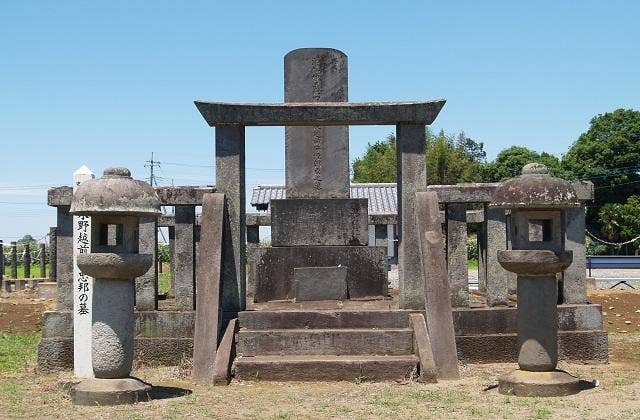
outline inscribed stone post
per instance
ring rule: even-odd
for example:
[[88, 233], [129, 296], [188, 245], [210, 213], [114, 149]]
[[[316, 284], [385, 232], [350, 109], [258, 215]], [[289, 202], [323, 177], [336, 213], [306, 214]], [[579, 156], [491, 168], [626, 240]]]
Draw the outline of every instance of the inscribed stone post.
[[154, 264], [149, 268], [145, 274], [135, 279], [135, 302], [136, 310], [140, 311], [147, 310], [157, 310], [157, 294], [158, 266], [155, 262], [157, 259], [157, 217], [141, 217], [139, 225], [139, 253], [144, 254], [149, 254], [153, 256]]
[[218, 192], [225, 194], [225, 211], [222, 250], [223, 254], [222, 265], [222, 310], [232, 312], [244, 310], [246, 303], [246, 224], [245, 163], [245, 126], [233, 125], [226, 126], [217, 126], [215, 130], [216, 180], [216, 188]]
[[73, 299], [74, 295], [74, 268], [73, 255], [74, 251], [73, 234], [73, 217], [69, 212], [70, 206], [56, 206], [57, 218], [56, 261], [56, 270], [58, 293], [58, 310], [73, 310], [74, 303]]
[[[285, 130], [285, 157], [287, 198], [349, 198], [349, 147], [348, 126], [312, 127], [294, 127], [288, 126]], [[344, 102], [348, 100], [348, 73], [347, 56], [339, 50], [320, 48], [305, 48], [292, 51], [285, 56], [284, 63], [285, 91], [285, 102]]]
[[57, 227], [50, 227], [49, 236], [49, 280], [53, 282], [57, 281], [57, 235]]
[[447, 257], [449, 284], [451, 293], [451, 303], [453, 307], [464, 307], [469, 306], [468, 270], [467, 263], [467, 232], [466, 205], [463, 203], [449, 203], [446, 207], [447, 237]]
[[400, 309], [425, 309], [425, 304], [421, 262], [418, 246], [419, 233], [415, 226], [415, 192], [426, 189], [425, 142], [425, 125], [398, 124], [396, 128], [397, 156], [398, 232], [399, 247], [398, 252], [399, 281], [400, 293]]
[[487, 267], [486, 288], [487, 304], [490, 306], [507, 305], [508, 282], [510, 275], [499, 263], [497, 259], [497, 255], [498, 251], [507, 249], [506, 215], [504, 209], [486, 208], [487, 250]]
[[11, 268], [10, 277], [14, 279], [18, 278], [17, 277], [17, 243], [15, 242], [11, 242]]
[[585, 209], [583, 204], [581, 207], [568, 209], [566, 210], [565, 235], [565, 249], [573, 252], [573, 262], [563, 273], [563, 303], [570, 304], [582, 304], [587, 302], [586, 285], [586, 261], [585, 238]]
[[[93, 278], [83, 273], [77, 265], [77, 255], [90, 253], [91, 235], [91, 220], [89, 216], [73, 216], [73, 289], [74, 353], [74, 376], [81, 378], [90, 378], [94, 377], [92, 362], [91, 348], [92, 330], [92, 312]], [[94, 178], [94, 173], [84, 165], [73, 173], [73, 186], [74, 192], [80, 184]]]
[[195, 206], [191, 205], [175, 206], [175, 244], [174, 257], [175, 283], [174, 287], [175, 293], [176, 309], [181, 310], [194, 310], [195, 260]]
[[24, 278], [31, 278], [30, 267], [31, 269], [31, 252], [29, 243], [25, 243], [24, 245], [23, 252], [23, 270]]
[[39, 260], [40, 278], [46, 278], [46, 245], [42, 242], [39, 246]]

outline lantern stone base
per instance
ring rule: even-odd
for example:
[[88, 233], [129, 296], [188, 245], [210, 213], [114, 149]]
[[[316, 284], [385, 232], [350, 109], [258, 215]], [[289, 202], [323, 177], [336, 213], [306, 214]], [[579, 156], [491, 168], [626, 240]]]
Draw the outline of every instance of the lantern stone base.
[[135, 378], [130, 378], [112, 379], [101, 379], [95, 378], [82, 381], [73, 388], [71, 394], [73, 403], [77, 405], [118, 405], [149, 401], [150, 399], [151, 386]]
[[582, 385], [579, 379], [570, 375], [564, 371], [558, 370], [543, 372], [536, 372], [526, 371], [518, 369], [511, 372], [499, 378], [499, 382], [498, 389], [500, 394], [519, 396], [541, 397], [562, 396], [575, 394], [582, 390]]

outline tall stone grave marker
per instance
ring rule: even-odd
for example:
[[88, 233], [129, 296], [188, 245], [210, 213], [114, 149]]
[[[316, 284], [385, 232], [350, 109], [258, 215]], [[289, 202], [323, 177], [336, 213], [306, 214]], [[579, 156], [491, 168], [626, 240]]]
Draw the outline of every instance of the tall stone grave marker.
[[[77, 255], [90, 253], [91, 235], [91, 221], [89, 216], [77, 216], [73, 215], [73, 294], [74, 346], [74, 376], [81, 378], [90, 378], [94, 376], [93, 372], [91, 352], [92, 326], [92, 311], [93, 279], [82, 272], [77, 264]], [[95, 177], [92, 171], [84, 165], [73, 173], [73, 187], [74, 193], [80, 184]]]
[[[348, 126], [304, 127], [295, 127], [287, 126], [285, 132], [286, 198], [349, 198], [349, 141]], [[334, 49], [318, 48], [302, 48], [290, 52], [284, 57], [285, 102], [346, 102], [348, 98], [348, 79], [347, 56], [342, 52]]]

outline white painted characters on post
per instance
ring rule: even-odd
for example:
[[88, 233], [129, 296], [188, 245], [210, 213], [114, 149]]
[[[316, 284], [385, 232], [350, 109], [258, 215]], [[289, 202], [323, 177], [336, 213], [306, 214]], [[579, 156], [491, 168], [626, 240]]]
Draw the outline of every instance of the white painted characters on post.
[[[74, 322], [74, 376], [81, 378], [90, 378], [94, 377], [91, 356], [92, 302], [93, 279], [82, 272], [77, 265], [77, 255], [81, 254], [90, 253], [91, 241], [91, 218], [87, 216], [73, 216], [73, 241], [74, 245], [73, 254], [74, 280], [73, 286], [74, 306], [73, 318]], [[94, 174], [84, 165], [73, 173], [74, 192], [81, 183], [94, 178]]]

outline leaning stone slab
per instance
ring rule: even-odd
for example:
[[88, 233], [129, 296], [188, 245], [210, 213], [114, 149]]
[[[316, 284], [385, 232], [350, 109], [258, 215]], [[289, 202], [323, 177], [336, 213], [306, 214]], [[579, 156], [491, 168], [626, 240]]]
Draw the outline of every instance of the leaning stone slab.
[[459, 379], [457, 355], [448, 278], [443, 250], [443, 241], [441, 225], [438, 219], [438, 197], [434, 191], [416, 193], [416, 227], [419, 232], [419, 243], [424, 281], [426, 308], [426, 319], [439, 379]]
[[238, 326], [238, 322], [237, 318], [233, 318], [228, 324], [223, 337], [216, 353], [213, 374], [213, 385], [228, 385], [231, 378], [231, 369], [233, 361], [235, 357], [236, 350], [235, 345], [235, 336]]
[[193, 374], [194, 380], [205, 383], [213, 382], [214, 370], [214, 365], [220, 327], [220, 290], [222, 247], [222, 236], [224, 209], [224, 194], [206, 194], [203, 199], [202, 233], [201, 234], [199, 258], [197, 267], [198, 271], [196, 287], [196, 310], [194, 343]]
[[347, 284], [350, 298], [387, 297], [387, 252], [386, 247], [352, 246], [337, 246], [333, 247], [319, 246], [310, 246], [306, 247], [282, 247], [260, 248], [255, 250], [255, 262], [251, 267], [255, 290], [254, 295], [254, 302], [264, 302], [273, 300], [294, 299], [294, 267], [335, 267], [341, 265], [347, 267]]
[[419, 360], [419, 371], [418, 382], [437, 382], [437, 371], [425, 320], [423, 315], [419, 313], [412, 313], [410, 316], [411, 325], [414, 332], [414, 350]]
[[272, 244], [274, 246], [352, 245], [366, 246], [368, 242], [368, 228], [367, 219], [368, 209], [367, 199], [283, 199], [285, 200], [271, 200]]
[[347, 298], [347, 267], [301, 267], [299, 268], [294, 268], [294, 277], [295, 297], [296, 301], [338, 300], [343, 300]]

